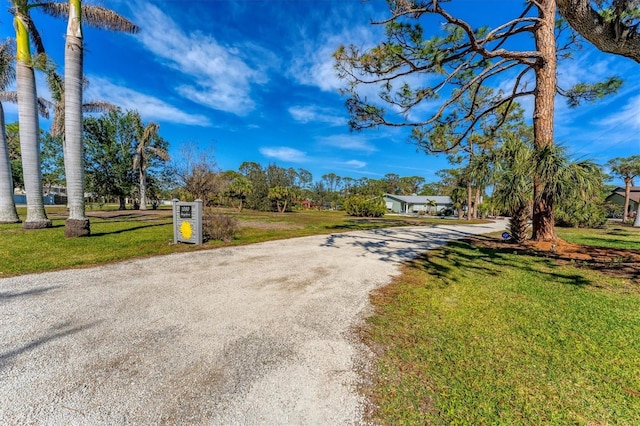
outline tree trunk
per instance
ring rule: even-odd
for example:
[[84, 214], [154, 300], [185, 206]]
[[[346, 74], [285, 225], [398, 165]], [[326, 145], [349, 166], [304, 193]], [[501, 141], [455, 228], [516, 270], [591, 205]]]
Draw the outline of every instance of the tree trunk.
[[626, 222], [629, 216], [629, 204], [631, 189], [631, 180], [629, 179], [625, 179], [625, 197], [623, 215], [623, 222]]
[[8, 152], [8, 148], [5, 129], [4, 112], [0, 102], [0, 223], [19, 223], [20, 219], [17, 213], [13, 196], [13, 185], [11, 169], [11, 165]]
[[120, 195], [118, 196], [119, 204], [119, 210], [126, 210], [126, 202], [125, 197], [124, 195]]
[[467, 185], [467, 220], [471, 220], [472, 216], [472, 189], [470, 181]]
[[[535, 67], [536, 84], [533, 119], [534, 135], [534, 146], [537, 151], [554, 144], [554, 102], [557, 84], [556, 65], [555, 23], [556, 0], [539, 0], [538, 5], [540, 22], [536, 24], [534, 35], [537, 50], [541, 53], [541, 58], [539, 58]], [[533, 230], [532, 239], [538, 241], [552, 241], [556, 239], [553, 210], [554, 204], [554, 195], [547, 186], [536, 173], [534, 177]]]
[[142, 210], [146, 210], [146, 178], [145, 173], [142, 167], [142, 164], [140, 164], [140, 205], [139, 209]]
[[65, 56], [65, 140], [64, 159], [68, 200], [69, 216], [65, 224], [65, 237], [81, 237], [90, 235], [90, 225], [89, 220], [85, 215], [84, 184], [84, 171], [82, 133], [82, 101], [83, 69], [83, 45], [80, 14], [80, 0], [69, 1], [69, 19], [66, 37]]
[[639, 201], [634, 222], [633, 227], [640, 227], [640, 203]]
[[37, 107], [37, 98], [34, 71], [32, 67], [23, 61], [18, 59], [16, 66], [18, 101], [19, 132], [25, 189], [27, 198], [27, 217], [22, 226], [26, 229], [38, 229], [51, 227], [52, 223], [47, 217], [44, 207], [42, 181], [40, 163], [39, 126]]
[[476, 187], [475, 192], [474, 211], [474, 219], [476, 219], [479, 217], [478, 214], [478, 207], [480, 204], [480, 187]]

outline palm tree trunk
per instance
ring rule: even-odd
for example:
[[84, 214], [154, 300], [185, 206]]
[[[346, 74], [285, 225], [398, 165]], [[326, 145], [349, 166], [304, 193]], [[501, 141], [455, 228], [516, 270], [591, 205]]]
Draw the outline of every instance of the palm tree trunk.
[[623, 218], [623, 222], [626, 222], [629, 216], [629, 204], [631, 188], [631, 179], [625, 179], [625, 196], [624, 207]]
[[634, 222], [633, 227], [640, 227], [640, 201], [639, 201]]
[[467, 183], [467, 220], [471, 220], [473, 213], [472, 204], [472, 189], [471, 182]]
[[141, 165], [140, 172], [140, 205], [139, 209], [142, 210], [146, 210], [146, 176], [144, 171]]
[[65, 224], [65, 237], [80, 237], [90, 235], [90, 225], [89, 220], [85, 215], [84, 186], [84, 172], [82, 134], [82, 96], [83, 74], [83, 46], [80, 11], [80, 0], [69, 0], [69, 19], [66, 37], [65, 62], [65, 141], [64, 158], [68, 200], [69, 216]]
[[[556, 0], [539, 0], [538, 4], [540, 21], [537, 25], [534, 35], [537, 50], [541, 53], [541, 57], [535, 69], [536, 83], [533, 120], [534, 134], [534, 146], [537, 151], [554, 144], [554, 104], [557, 82], [556, 70], [557, 66], [556, 59], [555, 25], [556, 19]], [[533, 229], [532, 239], [538, 241], [552, 241], [556, 239], [553, 210], [554, 202], [554, 195], [537, 174], [534, 178]]]
[[21, 222], [17, 213], [13, 196], [13, 185], [10, 161], [8, 151], [8, 147], [6, 137], [4, 117], [4, 111], [0, 102], [0, 223], [16, 223]]
[[47, 217], [44, 207], [42, 182], [40, 164], [39, 129], [39, 124], [37, 106], [37, 98], [34, 71], [32, 67], [22, 60], [18, 60], [16, 66], [18, 97], [19, 132], [25, 189], [27, 198], [27, 217], [23, 225], [24, 229], [38, 229], [51, 227], [52, 223]]

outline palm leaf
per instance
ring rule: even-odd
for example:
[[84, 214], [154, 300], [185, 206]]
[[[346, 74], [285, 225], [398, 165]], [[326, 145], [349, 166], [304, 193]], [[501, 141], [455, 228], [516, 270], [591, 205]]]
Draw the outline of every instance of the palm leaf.
[[[136, 33], [141, 29], [136, 25], [122, 16], [111, 10], [100, 6], [82, 4], [82, 22], [94, 27], [114, 31], [130, 33]], [[52, 3], [43, 3], [41, 6], [44, 12], [52, 16], [60, 18], [67, 18], [69, 14], [69, 7], [68, 3]]]

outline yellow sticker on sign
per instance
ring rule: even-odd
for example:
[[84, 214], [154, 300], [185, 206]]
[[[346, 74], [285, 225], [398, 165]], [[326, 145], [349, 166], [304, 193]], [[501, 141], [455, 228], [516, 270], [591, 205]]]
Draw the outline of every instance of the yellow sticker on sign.
[[183, 238], [188, 240], [189, 239], [190, 239], [193, 233], [193, 230], [191, 224], [187, 221], [183, 221], [180, 226], [180, 232]]

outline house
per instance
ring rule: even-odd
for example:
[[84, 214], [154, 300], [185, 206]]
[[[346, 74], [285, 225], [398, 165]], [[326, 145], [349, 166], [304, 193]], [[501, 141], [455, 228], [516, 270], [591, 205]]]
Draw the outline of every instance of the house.
[[387, 209], [392, 212], [396, 213], [407, 214], [418, 213], [423, 211], [429, 214], [434, 214], [443, 210], [449, 209], [453, 209], [451, 198], [448, 196], [420, 196], [414, 195], [408, 196], [388, 194], [384, 194], [384, 199]]
[[[625, 198], [625, 187], [618, 187], [613, 190], [611, 194], [605, 198], [605, 202], [607, 202], [624, 206]], [[632, 215], [633, 213], [637, 211], [638, 205], [640, 202], [640, 186], [630, 187], [630, 192], [629, 207], [628, 215]]]

